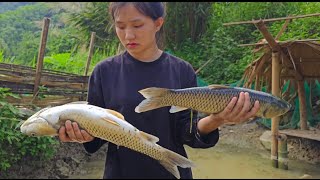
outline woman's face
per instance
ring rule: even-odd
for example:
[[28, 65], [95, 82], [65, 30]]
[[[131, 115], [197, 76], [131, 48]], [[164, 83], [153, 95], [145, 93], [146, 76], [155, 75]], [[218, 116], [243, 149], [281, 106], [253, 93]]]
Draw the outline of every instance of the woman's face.
[[146, 53], [151, 50], [158, 49], [157, 47], [155, 35], [158, 30], [160, 30], [163, 23], [163, 18], [159, 18], [155, 21], [149, 17], [142, 14], [131, 4], [127, 4], [119, 9], [117, 14], [115, 14], [115, 26], [117, 35], [123, 45], [130, 53], [138, 55], [142, 53]]

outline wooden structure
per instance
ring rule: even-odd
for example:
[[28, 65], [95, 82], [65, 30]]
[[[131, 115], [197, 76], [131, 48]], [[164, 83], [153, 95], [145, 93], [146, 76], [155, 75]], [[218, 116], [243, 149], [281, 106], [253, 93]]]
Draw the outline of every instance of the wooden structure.
[[86, 100], [89, 75], [87, 75], [93, 52], [95, 32], [92, 32], [91, 37], [89, 54], [87, 60], [87, 65], [83, 76], [69, 73], [43, 69], [43, 62], [50, 20], [49, 18], [43, 18], [43, 26], [39, 48], [36, 68], [18, 65], [4, 63], [0, 63], [0, 87], [6, 88], [10, 88], [12, 93], [20, 94], [20, 99], [9, 97], [7, 97], [7, 101], [18, 106], [34, 106], [45, 107], [51, 105], [59, 105], [75, 101]]
[[12, 93], [16, 93], [21, 95], [21, 99], [16, 99], [11, 97], [7, 97], [9, 102], [15, 105], [24, 106], [30, 106], [35, 105], [40, 107], [44, 107], [50, 105], [58, 105], [74, 101], [77, 101], [86, 98], [86, 92], [87, 86], [88, 76], [81, 76], [73, 74], [55, 71], [50, 70], [42, 69], [41, 77], [38, 79], [41, 79], [38, 89], [33, 97], [36, 73], [36, 68], [29, 67], [25, 66], [2, 63], [0, 63], [0, 87], [10, 88]]
[[[245, 82], [244, 87], [250, 87], [254, 82], [255, 89], [260, 90], [262, 86], [268, 86], [267, 91], [277, 96], [281, 96], [281, 88], [287, 80], [290, 80], [291, 85], [296, 87], [298, 93], [300, 105], [300, 126], [302, 130], [307, 130], [306, 107], [304, 84], [304, 80], [312, 80], [320, 78], [320, 44], [313, 40], [279, 42], [277, 40], [285, 30], [290, 20], [298, 18], [302, 18], [316, 16], [320, 16], [320, 12], [316, 14], [314, 14], [299, 16], [292, 16], [281, 18], [277, 18], [229, 23], [223, 24], [226, 26], [230, 25], [249, 24], [254, 24], [264, 37], [264, 39], [260, 43], [241, 45], [242, 46], [256, 46], [254, 52], [257, 53], [261, 52], [263, 56], [261, 56], [249, 65], [246, 69], [242, 79]], [[272, 119], [272, 123], [271, 127], [272, 135], [271, 158], [273, 167], [278, 167], [278, 140], [280, 136], [279, 131], [279, 117], [277, 117]], [[279, 21], [277, 20], [286, 20], [281, 29], [275, 38], [270, 34], [266, 27], [265, 22]]]

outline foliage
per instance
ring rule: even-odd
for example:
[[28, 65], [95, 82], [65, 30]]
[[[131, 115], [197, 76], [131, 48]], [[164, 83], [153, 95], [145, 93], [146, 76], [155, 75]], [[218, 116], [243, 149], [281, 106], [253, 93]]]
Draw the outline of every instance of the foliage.
[[29, 155], [34, 156], [39, 156], [42, 160], [50, 159], [55, 153], [55, 148], [52, 148], [52, 146], [57, 144], [57, 141], [51, 138], [47, 137], [43, 137], [31, 138], [24, 135], [18, 130], [18, 126], [23, 122], [22, 118], [24, 118], [22, 113], [20, 112], [18, 108], [7, 102], [5, 98], [9, 96], [16, 98], [20, 98], [18, 96], [13, 94], [6, 88], [0, 88], [0, 115], [1, 113], [0, 122], [0, 143], [1, 147], [0, 154], [0, 172], [6, 170], [11, 167], [11, 165], [19, 161], [25, 156]]

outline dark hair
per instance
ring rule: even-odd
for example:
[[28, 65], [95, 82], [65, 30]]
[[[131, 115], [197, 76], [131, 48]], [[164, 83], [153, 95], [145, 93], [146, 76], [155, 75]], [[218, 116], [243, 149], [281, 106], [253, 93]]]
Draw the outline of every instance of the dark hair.
[[[132, 4], [138, 11], [144, 15], [149, 17], [153, 19], [154, 21], [161, 17], [165, 18], [166, 12], [165, 14], [166, 8], [165, 3], [161, 2], [111, 2], [109, 6], [109, 12], [111, 17], [114, 22], [115, 20], [115, 16], [118, 12], [119, 8], [120, 8], [128, 4]], [[163, 49], [164, 47], [164, 36], [163, 25], [160, 30], [156, 33], [156, 38], [157, 44], [160, 49]]]

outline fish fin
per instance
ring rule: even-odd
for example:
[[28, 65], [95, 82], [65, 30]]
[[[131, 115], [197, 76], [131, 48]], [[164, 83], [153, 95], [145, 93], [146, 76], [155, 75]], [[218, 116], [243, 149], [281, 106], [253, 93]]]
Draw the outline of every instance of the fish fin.
[[143, 135], [141, 136], [151, 142], [155, 143], [159, 141], [159, 138], [150, 134], [146, 133], [142, 131], [139, 131], [140, 135]]
[[108, 109], [106, 109], [107, 111], [108, 112], [119, 118], [123, 120], [125, 120], [124, 116], [120, 113], [114, 110]]
[[68, 104], [88, 104], [88, 102], [86, 101], [73, 101], [75, 102], [65, 103]]
[[163, 107], [163, 105], [161, 103], [161, 98], [157, 97], [156, 98], [146, 99], [144, 100], [135, 108], [135, 112], [138, 113], [139, 113], [155, 109]]
[[188, 109], [189, 108], [176, 106], [171, 106], [170, 110], [169, 111], [170, 113], [174, 113]]
[[120, 126], [120, 124], [114, 121], [107, 118], [102, 118], [103, 120], [114, 125], [119, 126]]
[[230, 86], [223, 85], [215, 84], [211, 84], [213, 85], [208, 85], [208, 88], [213, 89], [227, 88], [230, 88]]
[[165, 88], [149, 87], [151, 88], [146, 88], [139, 91], [138, 92], [144, 96], [144, 97], [148, 99], [150, 98], [161, 97], [163, 96], [171, 90]]
[[178, 179], [180, 179], [180, 174], [178, 169], [177, 166], [179, 166], [183, 168], [195, 167], [194, 163], [190, 160], [183, 156], [174, 152], [164, 148], [164, 159], [160, 160], [160, 164], [166, 169], [170, 172]]

